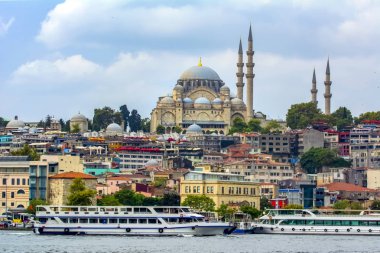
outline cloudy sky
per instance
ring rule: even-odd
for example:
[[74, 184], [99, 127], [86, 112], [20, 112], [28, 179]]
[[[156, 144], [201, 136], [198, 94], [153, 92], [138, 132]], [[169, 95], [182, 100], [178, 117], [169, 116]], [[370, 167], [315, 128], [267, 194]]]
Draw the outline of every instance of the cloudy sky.
[[148, 117], [159, 96], [170, 93], [181, 73], [189, 67], [197, 64], [198, 58], [202, 56], [203, 64], [214, 69], [235, 94], [237, 52], [239, 40], [241, 37], [246, 51], [249, 26], [252, 22], [255, 55], [254, 110], [266, 113], [271, 119], [284, 118], [291, 104], [309, 101], [313, 68], [316, 69], [319, 106], [324, 109], [323, 84], [327, 58], [330, 57], [332, 88], [332, 110], [345, 105], [356, 115], [366, 111], [378, 111], [380, 106], [380, 1], [347, 1], [295, 0], [291, 1], [259, 0], [193, 1], [103, 0], [81, 0], [51, 1], [39, 0], [0, 0], [0, 116], [9, 119], [16, 115], [26, 121], [37, 121], [49, 114], [66, 120], [79, 111], [92, 119], [94, 108], [109, 106], [116, 108], [123, 104], [138, 110], [142, 116]]

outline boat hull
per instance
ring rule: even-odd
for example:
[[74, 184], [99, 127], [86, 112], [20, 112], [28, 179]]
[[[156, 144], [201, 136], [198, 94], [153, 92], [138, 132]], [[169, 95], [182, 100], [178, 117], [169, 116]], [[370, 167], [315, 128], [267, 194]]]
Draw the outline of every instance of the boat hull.
[[306, 235], [365, 235], [380, 236], [380, 228], [375, 228], [377, 229], [365, 227], [347, 227], [343, 226], [339, 227], [310, 227], [304, 226], [306, 227], [287, 226], [265, 225], [259, 225], [253, 228], [253, 234], [283, 234]]
[[37, 234], [44, 235], [54, 234], [67, 235], [113, 235], [136, 236], [182, 236], [180, 235], [189, 236], [213, 236], [218, 235], [229, 234], [233, 231], [234, 227], [228, 225], [217, 224], [213, 225], [208, 225], [180, 226], [158, 227], [117, 227], [105, 226], [99, 227], [85, 226], [77, 227], [55, 226], [39, 226], [34, 228], [33, 232]]

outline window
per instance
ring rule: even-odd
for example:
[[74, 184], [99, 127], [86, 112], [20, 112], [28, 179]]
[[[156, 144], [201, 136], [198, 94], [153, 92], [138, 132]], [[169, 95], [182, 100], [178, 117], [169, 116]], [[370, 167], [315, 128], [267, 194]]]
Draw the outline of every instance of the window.
[[137, 219], [129, 219], [129, 223], [132, 224], [136, 224], [137, 223]]
[[155, 219], [148, 219], [148, 223], [151, 224], [156, 224], [157, 222], [157, 220]]
[[7, 179], [5, 178], [3, 178], [2, 184], [5, 185], [7, 184]]
[[21, 189], [20, 188], [17, 192], [17, 194], [25, 194], [25, 191]]
[[16, 183], [18, 185], [20, 185], [20, 180], [21, 179], [17, 178]]
[[26, 179], [24, 177], [22, 180], [22, 185], [26, 185]]
[[119, 219], [119, 223], [123, 223], [124, 224], [128, 222], [128, 220], [126, 219]]
[[147, 224], [147, 219], [139, 219], [139, 224]]
[[88, 219], [82, 218], [79, 220], [79, 223], [88, 223]]
[[109, 220], [110, 225], [111, 224], [118, 223], [117, 219], [113, 218], [112, 218], [110, 219]]
[[13, 177], [11, 180], [11, 185], [15, 185], [15, 179]]
[[98, 223], [98, 219], [94, 218], [90, 218], [89, 221], [89, 223], [95, 224], [93, 223]]
[[11, 192], [11, 198], [14, 198], [14, 192]]
[[68, 223], [68, 219], [66, 218], [60, 218], [63, 223]]
[[70, 223], [78, 223], [78, 219], [76, 218], [71, 218], [69, 219]]
[[6, 192], [2, 192], [2, 198], [6, 198]]

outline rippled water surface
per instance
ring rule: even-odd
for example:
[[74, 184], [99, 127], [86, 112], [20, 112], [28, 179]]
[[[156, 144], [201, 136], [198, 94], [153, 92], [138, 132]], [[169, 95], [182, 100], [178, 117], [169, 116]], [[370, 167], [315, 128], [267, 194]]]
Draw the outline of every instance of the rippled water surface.
[[380, 252], [380, 237], [374, 236], [333, 236], [267, 235], [249, 235], [205, 237], [134, 237], [112, 236], [50, 236], [46, 235], [42, 236], [36, 235], [30, 232], [0, 231], [0, 252], [15, 253], [26, 252], [45, 253], [58, 253], [65, 252], [69, 253], [90, 252], [124, 253], [127, 252], [158, 252], [162, 253], [187, 252], [191, 253], [196, 252], [235, 252], [280, 253], [285, 252], [314, 253], [330, 252], [334, 253], [343, 252]]

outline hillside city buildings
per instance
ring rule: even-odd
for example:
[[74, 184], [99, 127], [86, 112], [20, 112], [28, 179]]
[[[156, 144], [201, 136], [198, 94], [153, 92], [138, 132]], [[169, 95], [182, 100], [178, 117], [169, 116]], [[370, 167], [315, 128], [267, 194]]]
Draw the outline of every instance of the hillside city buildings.
[[[96, 190], [98, 199], [123, 189], [129, 189], [149, 197], [160, 197], [168, 193], [177, 193], [182, 201], [190, 195], [206, 195], [216, 203], [216, 209], [222, 205], [238, 208], [244, 204], [260, 209], [260, 199], [267, 198], [276, 209], [288, 204], [299, 204], [306, 208], [315, 207], [330, 207], [339, 200], [346, 199], [353, 202], [358, 202], [365, 208], [380, 197], [380, 121], [365, 121], [339, 131], [335, 128], [318, 125], [311, 125], [303, 129], [289, 129], [280, 121], [281, 129], [274, 132], [261, 133], [257, 132], [228, 134], [235, 119], [239, 118], [246, 122], [253, 118], [259, 119], [264, 126], [268, 122], [264, 114], [253, 110], [253, 85], [254, 73], [252, 33], [249, 28], [247, 60], [244, 64], [242, 42], [238, 44], [236, 97], [232, 96], [230, 89], [220, 78], [216, 71], [203, 65], [201, 61], [181, 74], [170, 96], [159, 97], [156, 105], [151, 114], [151, 133], [125, 132], [123, 125], [112, 123], [100, 131], [91, 131], [87, 117], [79, 113], [70, 118], [70, 128], [77, 128], [77, 133], [63, 132], [58, 120], [52, 119], [50, 126], [44, 128], [38, 127], [36, 122], [24, 122], [16, 116], [0, 129], [0, 214], [9, 211], [25, 211], [31, 200], [40, 199], [55, 205], [66, 205], [70, 186], [76, 177], [84, 180], [88, 188]], [[334, 149], [340, 157], [352, 162], [352, 167], [334, 168], [326, 167], [314, 174], [309, 174], [299, 165], [300, 157], [312, 148]], [[325, 80], [325, 115], [331, 114], [331, 93], [330, 64], [328, 59]], [[25, 146], [33, 148], [40, 157], [36, 160], [26, 156], [16, 156], [11, 153]], [[314, 70], [312, 80], [311, 101], [317, 104], [317, 82]], [[155, 132], [160, 124], [165, 130], [162, 135]]]

